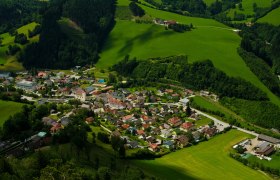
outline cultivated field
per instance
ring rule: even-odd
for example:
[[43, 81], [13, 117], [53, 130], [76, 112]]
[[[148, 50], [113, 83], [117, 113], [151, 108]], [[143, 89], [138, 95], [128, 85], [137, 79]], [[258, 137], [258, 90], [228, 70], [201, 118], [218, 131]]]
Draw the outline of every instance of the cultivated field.
[[[266, 88], [250, 70], [237, 52], [241, 40], [239, 36], [228, 27], [216, 21], [209, 19], [183, 16], [142, 6], [146, 13], [155, 18], [172, 19], [184, 24], [188, 24], [192, 23], [196, 28], [190, 32], [178, 33], [169, 30], [165, 30], [164, 27], [152, 24], [138, 24], [132, 21], [122, 20], [118, 20], [116, 25], [105, 44], [99, 61], [96, 66], [100, 69], [106, 69], [116, 63], [123, 59], [125, 55], [129, 54], [131, 58], [135, 57], [138, 59], [146, 59], [152, 57], [161, 57], [175, 55], [187, 55], [190, 62], [200, 61], [201, 60], [210, 59], [216, 67], [231, 76], [239, 76], [249, 81], [267, 93], [273, 103], [280, 105], [280, 100]], [[120, 0], [119, 5], [123, 6], [128, 4], [129, 0]]]
[[264, 23], [268, 23], [276, 26], [280, 25], [280, 7], [277, 8], [270, 12], [265, 16], [257, 20], [259, 21], [256, 22]]
[[24, 105], [19, 103], [8, 101], [4, 101], [0, 100], [0, 126], [1, 128], [4, 123], [9, 117], [10, 116], [20, 111], [21, 111], [21, 107]]
[[[2, 47], [1, 45], [0, 52], [0, 64], [3, 64], [3, 66], [0, 66], [0, 70], [11, 71], [18, 70], [22, 70], [23, 68], [21, 64], [17, 60], [16, 55], [14, 56], [10, 56], [6, 55], [6, 51], [8, 50], [8, 46], [10, 45], [14, 45], [14, 36], [10, 36], [10, 34], [8, 33], [3, 33], [5, 34], [1, 34], [0, 37], [3, 38]], [[17, 30], [19, 34], [20, 33], [23, 33], [27, 35], [27, 38], [28, 36], [28, 30], [33, 30], [37, 24], [37, 23], [34, 22], [23, 26]], [[39, 37], [40, 36], [36, 36], [32, 38], [28, 38], [29, 39], [30, 43], [33, 42], [38, 41]], [[24, 46], [17, 44], [22, 48], [24, 47]]]
[[196, 146], [194, 146], [177, 151], [155, 160], [141, 160], [135, 161], [136, 164], [148, 173], [150, 173], [161, 179], [227, 179], [231, 180], [238, 179], [255, 179], [253, 180], [262, 179], [271, 179], [263, 173], [253, 170], [237, 161], [233, 159], [228, 155], [232, 145], [250, 136], [246, 134], [235, 130], [231, 130], [225, 134], [219, 135], [210, 140], [206, 142], [203, 142]]

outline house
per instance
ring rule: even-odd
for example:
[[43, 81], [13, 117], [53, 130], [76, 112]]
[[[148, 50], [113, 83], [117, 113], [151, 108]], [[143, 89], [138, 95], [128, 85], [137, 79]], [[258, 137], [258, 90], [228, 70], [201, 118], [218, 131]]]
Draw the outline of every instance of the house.
[[45, 72], [41, 71], [42, 72], [38, 72], [37, 77], [40, 78], [47, 78], [48, 76], [49, 75]]
[[133, 149], [138, 148], [139, 143], [136, 141], [131, 141], [127, 142], [126, 146], [129, 148]]
[[193, 123], [189, 122], [187, 122], [183, 123], [180, 127], [180, 130], [187, 131], [194, 129], [194, 127]]
[[201, 133], [199, 131], [196, 131], [192, 132], [193, 137], [196, 142], [199, 142], [200, 141]]
[[129, 115], [122, 117], [122, 121], [124, 122], [128, 122], [134, 120], [135, 119], [133, 114], [132, 114], [130, 115]]
[[57, 122], [51, 118], [47, 117], [43, 117], [42, 120], [43, 124], [45, 125], [52, 126], [54, 122], [55, 123]]
[[218, 131], [217, 131], [216, 127], [205, 127], [202, 131], [207, 138], [210, 138], [214, 136]]
[[92, 93], [94, 93], [92, 92], [96, 89], [92, 86], [88, 86], [90, 87], [85, 88], [86, 95], [87, 93], [88, 95]]
[[167, 138], [171, 136], [172, 134], [172, 130], [170, 129], [162, 129], [161, 131], [161, 135], [160, 136], [164, 138]]
[[210, 95], [210, 92], [208, 91], [201, 90], [200, 93], [201, 96], [206, 96], [206, 97]]
[[150, 136], [148, 136], [147, 138], [146, 136], [146, 141], [150, 143], [156, 143], [156, 139], [154, 137]]
[[173, 127], [177, 127], [181, 125], [182, 123], [181, 119], [178, 117], [172, 117], [174, 118], [170, 118], [168, 121], [169, 124]]
[[187, 106], [187, 104], [189, 101], [189, 99], [188, 98], [184, 98], [179, 100], [179, 104], [181, 104], [183, 106]]
[[67, 117], [62, 117], [60, 120], [61, 125], [65, 127], [66, 126], [70, 123], [70, 119]]
[[164, 25], [168, 27], [171, 25], [174, 25], [178, 23], [174, 20], [166, 20], [165, 22], [164, 20]]
[[94, 118], [93, 117], [90, 117], [86, 118], [85, 122], [88, 124], [92, 124], [94, 122]]
[[86, 101], [86, 92], [83, 90], [79, 88], [79, 90], [78, 88], [75, 92], [75, 98], [78, 99], [83, 102]]
[[280, 144], [280, 140], [266, 135], [261, 134], [258, 136], [258, 140], [262, 141], [266, 141], [271, 143], [274, 144]]
[[174, 148], [174, 142], [170, 140], [164, 140], [163, 143], [163, 147], [170, 149], [170, 148]]
[[144, 130], [137, 130], [137, 134], [140, 135], [144, 135], [145, 134]]
[[131, 126], [128, 124], [124, 124], [123, 123], [122, 128], [126, 130], [127, 129]]
[[268, 156], [275, 151], [275, 150], [274, 146], [269, 143], [265, 141], [262, 141], [262, 142], [258, 144], [255, 148], [256, 148], [256, 154]]
[[50, 130], [52, 134], [57, 134], [55, 133], [59, 132], [60, 129], [62, 129], [62, 127], [60, 123], [57, 123], [54, 125], [53, 126]]
[[159, 149], [158, 144], [151, 143], [153, 144], [150, 144], [148, 149], [151, 151], [155, 152], [159, 151]]
[[179, 135], [176, 140], [177, 140], [177, 145], [181, 148], [182, 148], [188, 145], [189, 141], [189, 138], [187, 136], [183, 135]]

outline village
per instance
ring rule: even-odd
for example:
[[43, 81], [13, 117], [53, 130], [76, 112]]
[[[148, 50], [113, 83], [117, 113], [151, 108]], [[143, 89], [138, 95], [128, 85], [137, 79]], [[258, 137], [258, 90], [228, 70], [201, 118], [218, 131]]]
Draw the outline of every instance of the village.
[[[60, 106], [64, 107], [63, 113], [58, 110], [52, 110], [49, 116], [42, 118], [42, 123], [48, 127], [50, 127], [49, 132], [40, 132], [24, 141], [34, 148], [39, 148], [43, 140], [47, 133], [53, 135], [57, 134], [71, 122], [70, 116], [75, 113], [77, 109], [84, 108], [93, 112], [94, 116], [87, 117], [84, 121], [91, 126], [98, 126], [104, 130], [109, 136], [117, 136], [124, 140], [126, 149], [147, 149], [158, 154], [162, 154], [194, 144], [209, 139], [217, 134], [229, 130], [232, 126], [190, 107], [189, 102], [191, 98], [196, 95], [206, 96], [217, 102], [218, 96], [207, 91], [201, 91], [197, 93], [189, 89], [175, 88], [121, 88], [115, 89], [113, 85], [107, 84], [106, 79], [96, 79], [89, 73], [89, 69], [83, 70], [76, 68], [69, 73], [46, 71], [41, 71], [31, 74], [27, 72], [23, 72], [16, 74], [13, 78], [9, 73], [0, 75], [0, 86], [5, 87], [13, 87], [22, 91], [21, 100], [31, 102], [39, 105], [47, 103], [55, 103]], [[14, 150], [22, 146], [22, 142], [1, 142], [0, 147], [0, 151], [6, 152], [10, 149]], [[71, 106], [67, 104], [71, 101], [76, 101], [76, 106]], [[240, 144], [246, 146], [247, 142]], [[273, 146], [273, 152], [277, 147]], [[126, 84], [126, 81], [121, 82]]]

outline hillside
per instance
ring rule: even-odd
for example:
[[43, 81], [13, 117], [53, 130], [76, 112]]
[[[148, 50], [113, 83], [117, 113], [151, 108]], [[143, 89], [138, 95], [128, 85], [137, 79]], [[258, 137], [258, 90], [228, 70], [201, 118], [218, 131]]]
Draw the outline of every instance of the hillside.
[[[164, 30], [164, 27], [151, 24], [138, 24], [134, 22], [126, 20], [117, 20], [116, 26], [110, 34], [108, 39], [105, 44], [102, 52], [101, 57], [96, 66], [101, 69], [105, 69], [122, 60], [124, 56], [128, 54], [132, 57], [136, 57], [138, 59], [145, 59], [153, 57], [162, 57], [181, 54], [183, 55], [187, 55], [190, 62], [200, 61], [201, 60], [210, 59], [216, 67], [231, 76], [241, 77], [265, 91], [273, 103], [280, 105], [280, 100], [266, 88], [250, 70], [244, 62], [237, 52], [241, 39], [236, 33], [226, 26], [216, 21], [209, 19], [191, 17], [187, 17], [176, 14], [158, 10], [143, 6], [142, 6], [146, 13], [153, 17], [161, 18], [169, 20], [172, 19], [185, 24], [193, 24], [195, 29], [189, 32], [179, 33]], [[129, 0], [120, 0], [117, 6], [124, 6], [128, 4]]]
[[248, 135], [241, 132], [235, 130], [231, 130], [231, 131], [225, 134], [216, 137], [207, 142], [204, 142], [196, 146], [194, 146], [172, 153], [161, 158], [155, 160], [137, 161], [135, 163], [144, 170], [148, 173], [155, 175], [160, 178], [165, 179], [223, 179], [227, 176], [227, 179], [271, 179], [265, 175], [260, 172], [253, 170], [234, 160], [228, 155], [232, 145], [248, 137]]
[[[2, 46], [0, 49], [0, 64], [2, 64], [2, 66], [0, 66], [0, 70], [11, 71], [13, 71], [22, 70], [23, 68], [22, 64], [17, 61], [17, 55], [13, 56], [7, 55], [6, 52], [8, 50], [8, 46], [10, 45], [14, 45], [15, 44], [14, 42], [15, 36], [11, 36], [9, 33], [3, 33], [5, 34], [1, 34], [0, 36], [2, 39]], [[23, 33], [28, 37], [28, 30], [32, 31], [38, 24], [34, 22], [29, 24], [28, 24], [18, 29], [17, 30], [18, 34]], [[38, 35], [31, 38], [28, 38], [29, 42], [29, 44], [33, 42], [37, 42], [39, 40], [39, 36]], [[27, 44], [23, 46], [19, 44], [18, 44], [21, 48], [22, 49], [26, 47], [27, 45]]]
[[18, 112], [21, 111], [21, 108], [23, 104], [14, 102], [6, 101], [4, 101], [0, 100], [0, 115], [1, 113], [0, 120], [0, 126], [1, 128], [3, 124], [9, 117], [9, 116], [13, 115]]
[[270, 12], [265, 16], [257, 20], [259, 21], [256, 22], [264, 23], [268, 23], [273, 25], [278, 26], [280, 25], [280, 7], [279, 7], [275, 9]]

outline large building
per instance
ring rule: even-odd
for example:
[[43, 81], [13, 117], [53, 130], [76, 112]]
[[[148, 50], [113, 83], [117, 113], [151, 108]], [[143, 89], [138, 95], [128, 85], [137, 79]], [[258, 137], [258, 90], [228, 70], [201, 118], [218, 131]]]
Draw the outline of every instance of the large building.
[[31, 81], [22, 80], [22, 81], [17, 82], [16, 85], [17, 88], [22, 89], [28, 91], [32, 91], [36, 90], [36, 83]]

